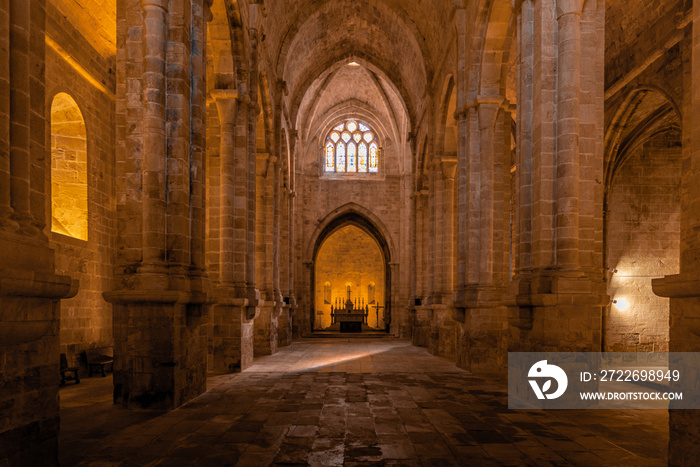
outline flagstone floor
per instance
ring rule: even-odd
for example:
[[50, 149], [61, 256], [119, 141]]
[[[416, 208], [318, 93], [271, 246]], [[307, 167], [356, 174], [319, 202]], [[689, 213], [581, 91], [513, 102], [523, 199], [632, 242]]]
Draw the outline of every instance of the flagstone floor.
[[177, 410], [168, 412], [128, 411], [111, 404], [112, 377], [82, 378], [80, 385], [69, 385], [60, 390], [61, 405], [60, 460], [62, 466], [85, 465], [253, 466], [278, 465], [350, 466], [371, 465], [400, 466], [430, 466], [455, 465], [647, 466], [666, 465], [668, 434], [668, 414], [665, 410], [516, 411], [507, 409], [506, 380], [472, 374], [407, 342], [393, 339], [310, 339], [297, 342], [274, 355], [258, 358], [250, 369], [238, 374], [210, 376], [206, 393]]

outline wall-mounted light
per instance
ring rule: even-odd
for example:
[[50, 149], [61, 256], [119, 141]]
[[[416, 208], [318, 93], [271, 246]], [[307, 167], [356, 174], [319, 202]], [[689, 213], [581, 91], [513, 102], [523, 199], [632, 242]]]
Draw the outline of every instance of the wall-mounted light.
[[618, 310], [623, 311], [627, 310], [629, 308], [629, 304], [626, 299], [627, 298], [619, 298], [612, 301], [612, 302], [616, 307]]
[[616, 268], [612, 267], [607, 269], [609, 270], [608, 271], [613, 274], [617, 273], [619, 271]]

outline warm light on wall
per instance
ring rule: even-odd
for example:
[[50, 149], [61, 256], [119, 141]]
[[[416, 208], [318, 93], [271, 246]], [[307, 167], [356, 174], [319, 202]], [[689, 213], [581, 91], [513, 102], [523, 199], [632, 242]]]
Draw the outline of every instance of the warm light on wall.
[[620, 298], [613, 300], [613, 304], [615, 304], [616, 308], [621, 311], [625, 311], [629, 308], [629, 304], [626, 298]]
[[85, 123], [81, 112], [75, 100], [69, 95], [65, 93], [58, 93], [53, 100], [51, 108], [51, 182], [52, 218], [51, 231], [82, 240], [88, 239], [87, 141]]

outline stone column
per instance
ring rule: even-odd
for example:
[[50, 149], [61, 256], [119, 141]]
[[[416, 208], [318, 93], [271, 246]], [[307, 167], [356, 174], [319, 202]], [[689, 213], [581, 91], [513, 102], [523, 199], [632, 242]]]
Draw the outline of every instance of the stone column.
[[426, 184], [420, 191], [420, 199], [422, 217], [421, 220], [421, 265], [421, 295], [423, 302], [423, 306], [428, 305], [430, 289], [430, 200], [430, 193], [429, 184], [426, 178]]
[[[11, 46], [9, 50], [10, 79], [9, 86], [11, 120], [9, 126], [9, 187], [10, 195], [9, 199], [12, 210], [12, 219], [18, 222], [21, 232], [32, 235], [39, 233], [31, 211], [30, 188], [30, 172], [31, 168], [30, 151], [30, 120], [32, 116], [30, 97], [31, 76], [30, 63], [31, 10], [29, 6], [18, 0], [11, 0], [9, 6], [10, 34]], [[8, 190], [6, 185], [3, 189]]]
[[[249, 301], [249, 314], [258, 313], [257, 306], [260, 300], [260, 294], [257, 284], [255, 255], [256, 247], [256, 178], [257, 156], [257, 122], [260, 111], [258, 96], [258, 55], [258, 31], [250, 28], [249, 32], [250, 54], [250, 66], [249, 89], [250, 105], [245, 109], [239, 109], [239, 122], [247, 126], [238, 128], [246, 133], [247, 139], [247, 204], [248, 214], [246, 226], [247, 242], [246, 248], [247, 258], [245, 265], [247, 297]], [[250, 10], [252, 26], [256, 24], [255, 18], [259, 12], [259, 5], [252, 5]]]
[[264, 243], [260, 247], [263, 251], [262, 267], [260, 272], [263, 277], [264, 300], [260, 307], [260, 312], [254, 323], [254, 350], [255, 356], [270, 355], [277, 352], [278, 336], [277, 332], [281, 303], [279, 295], [279, 285], [278, 262], [275, 257], [278, 253], [279, 225], [279, 203], [275, 198], [279, 193], [278, 181], [279, 177], [279, 164], [276, 156], [271, 155], [266, 158], [266, 166], [262, 174], [262, 185], [265, 189], [262, 195], [263, 203], [263, 229], [262, 236]]
[[289, 184], [288, 179], [281, 188], [283, 195], [283, 200], [281, 204], [281, 220], [280, 224], [281, 228], [280, 245], [281, 254], [280, 257], [280, 292], [284, 298], [281, 313], [278, 319], [278, 344], [281, 346], [291, 345], [292, 335], [289, 298], [292, 292], [290, 277], [292, 264], [291, 263], [291, 247], [289, 239], [292, 226], [290, 217], [291, 211], [291, 190], [288, 189]]
[[289, 244], [289, 318], [290, 322], [288, 326], [292, 329], [293, 335], [298, 336], [303, 325], [303, 318], [299, 316], [295, 290], [296, 284], [296, 274], [297, 256], [295, 245], [295, 239], [296, 185], [296, 156], [297, 138], [298, 134], [296, 130], [289, 130], [288, 135], [289, 139], [288, 142], [289, 146], [288, 150], [290, 155], [289, 164], [289, 234], [288, 236]]
[[442, 200], [440, 211], [444, 217], [440, 227], [440, 233], [442, 237], [442, 247], [440, 251], [441, 282], [441, 286], [438, 292], [440, 299], [440, 303], [445, 304], [451, 303], [454, 284], [454, 242], [455, 238], [454, 227], [455, 223], [454, 186], [455, 176], [457, 161], [443, 158], [440, 164], [440, 175], [442, 179], [442, 192], [441, 196]]
[[[515, 3], [518, 27], [519, 70], [517, 144], [517, 224], [516, 274], [511, 282], [507, 299], [509, 321], [514, 335], [511, 350], [533, 351], [537, 350], [588, 351], [600, 349], [602, 310], [609, 300], [606, 294], [600, 251], [587, 251], [585, 256], [579, 253], [583, 244], [600, 249], [602, 245], [597, 236], [602, 230], [602, 209], [587, 218], [585, 230], [580, 227], [581, 205], [580, 197], [600, 203], [603, 187], [599, 182], [603, 165], [603, 147], [598, 143], [582, 145], [581, 141], [601, 141], [603, 137], [603, 54], [598, 52], [603, 49], [604, 2], [576, 0], [524, 0]], [[585, 43], [587, 48], [586, 65], [582, 67], [581, 46]], [[583, 159], [587, 170], [581, 170]]]
[[143, 99], [142, 149], [143, 165], [143, 200], [142, 204], [143, 226], [142, 254], [143, 258], [141, 266], [144, 272], [153, 273], [164, 273], [166, 241], [165, 235], [166, 227], [166, 134], [166, 78], [165, 73], [166, 61], [168, 0], [142, 0], [143, 32], [143, 63], [142, 67]]
[[44, 94], [45, 0], [0, 2], [0, 379], [2, 386], [0, 393], [0, 465], [57, 465], [58, 459], [59, 405], [58, 400], [60, 315], [60, 299], [73, 297], [78, 291], [78, 282], [55, 274], [54, 255], [42, 230], [46, 222], [43, 206], [45, 199], [45, 98]]
[[11, 217], [13, 213], [11, 205], [10, 170], [10, 134], [11, 120], [10, 116], [11, 110], [10, 91], [11, 85], [10, 66], [10, 46], [11, 42], [10, 33], [10, 18], [9, 3], [0, 7], [2, 22], [0, 26], [0, 70], [0, 230], [16, 230], [17, 224]]
[[488, 285], [493, 284], [494, 266], [494, 223], [495, 219], [494, 204], [496, 193], [495, 175], [494, 171], [495, 159], [495, 141], [496, 121], [503, 98], [496, 96], [492, 98], [480, 98], [477, 107], [480, 137], [480, 163], [477, 169], [480, 181], [479, 188], [480, 192], [479, 215], [479, 221], [478, 228], [479, 232], [478, 281], [479, 285]]
[[456, 202], [456, 252], [455, 280], [453, 298], [453, 303], [455, 307], [455, 319], [463, 323], [465, 319], [465, 307], [467, 292], [468, 246], [468, 176], [467, 167], [468, 135], [467, 110], [461, 110], [455, 116], [457, 121], [458, 137], [458, 154], [456, 176], [457, 189]]
[[436, 254], [436, 282], [432, 308], [433, 317], [432, 322], [433, 328], [432, 337], [433, 343], [432, 348], [435, 354], [451, 358], [455, 358], [459, 327], [455, 319], [455, 314], [452, 302], [453, 282], [454, 235], [453, 231], [454, 221], [454, 180], [457, 161], [443, 158], [438, 163], [436, 169], [436, 183], [435, 187], [438, 192], [438, 199], [436, 210], [439, 215], [436, 234], [439, 238]]
[[417, 263], [417, 297], [422, 301], [419, 306], [414, 307], [413, 340], [414, 345], [427, 347], [431, 346], [432, 312], [427, 302], [429, 287], [429, 241], [428, 243], [430, 211], [429, 210], [429, 191], [427, 187], [427, 178], [424, 185], [415, 193], [415, 199], [417, 207], [416, 247]]
[[118, 7], [120, 47], [117, 68], [117, 218], [121, 228], [118, 235], [114, 290], [104, 294], [106, 300], [114, 304], [114, 400], [126, 407], [173, 409], [205, 391], [206, 382], [208, 302], [211, 298], [210, 284], [203, 270], [204, 240], [201, 225], [193, 226], [203, 218], [202, 173], [202, 140], [193, 133], [205, 129], [204, 101], [205, 7], [203, 0], [170, 6], [167, 0], [119, 0]]
[[556, 9], [558, 30], [557, 37], [558, 62], [557, 71], [557, 140], [556, 173], [556, 260], [558, 268], [575, 270], [580, 268], [579, 259], [579, 161], [581, 74], [581, 18], [584, 0], [556, 0]]
[[253, 364], [253, 320], [255, 316], [249, 307], [245, 265], [249, 258], [247, 247], [248, 189], [247, 126], [241, 127], [240, 108], [249, 106], [249, 100], [236, 90], [222, 90], [212, 90], [211, 94], [217, 106], [220, 130], [220, 154], [219, 279], [215, 293], [216, 303], [212, 309], [212, 332], [209, 353], [209, 369], [218, 372], [228, 372], [241, 371]]
[[[700, 133], [700, 120], [697, 110], [700, 106], [700, 78], [698, 74], [700, 67], [700, 0], [694, 0], [692, 12], [693, 17], [689, 66], [685, 71], [683, 109], [683, 165], [685, 169], [682, 176], [680, 274], [652, 280], [654, 294], [670, 298], [669, 351], [674, 352], [696, 352], [700, 350]], [[700, 455], [700, 447], [697, 442], [700, 431], [700, 414], [695, 410], [670, 410], [669, 415], [669, 450], [668, 465], [673, 466], [693, 465]], [[683, 377], [685, 386], [690, 381], [695, 382], [696, 392], [700, 386], [696, 368], [695, 372]]]
[[427, 237], [427, 252], [426, 257], [427, 289], [425, 295], [425, 301], [424, 305], [432, 305], [435, 300], [434, 294], [437, 286], [439, 288], [439, 277], [438, 252], [441, 245], [440, 239], [437, 238], [438, 224], [439, 220], [437, 211], [439, 202], [438, 199], [441, 189], [440, 179], [435, 171], [439, 168], [431, 156], [431, 160], [427, 165], [430, 190], [425, 201], [426, 213], [426, 226], [425, 233]]
[[496, 142], [505, 122], [501, 107], [504, 100], [503, 96], [480, 96], [467, 109], [467, 162], [464, 168], [468, 178], [468, 197], [467, 240], [460, 240], [467, 245], [466, 284], [456, 291], [460, 302], [455, 303], [459, 317], [464, 317], [462, 345], [458, 351], [458, 365], [473, 371], [504, 371], [506, 357], [505, 342], [506, 316], [502, 301], [505, 288], [502, 270], [505, 244], [495, 235], [502, 230], [500, 211], [507, 196], [500, 181], [508, 170], [502, 163], [504, 147]]

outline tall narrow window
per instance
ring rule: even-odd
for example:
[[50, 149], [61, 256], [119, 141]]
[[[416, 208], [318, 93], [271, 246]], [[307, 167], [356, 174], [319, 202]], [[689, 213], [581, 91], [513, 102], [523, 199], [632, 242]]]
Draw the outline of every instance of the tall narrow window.
[[343, 173], [347, 174], [366, 173], [378, 173], [380, 160], [381, 150], [376, 134], [368, 124], [352, 120], [347, 121], [337, 125], [330, 130], [324, 142], [324, 173]]
[[352, 142], [347, 145], [347, 172], [357, 172], [356, 156], [356, 152], [357, 152], [355, 143]]
[[51, 108], [51, 184], [52, 218], [51, 231], [83, 240], [88, 239], [87, 139], [85, 124], [82, 114], [75, 100], [69, 95], [65, 93], [57, 93], [53, 100]]
[[332, 299], [331, 295], [332, 291], [330, 282], [325, 282], [324, 287], [324, 303], [327, 304], [331, 304], [331, 299]]
[[325, 171], [334, 171], [335, 167], [335, 156], [334, 145], [329, 141], [326, 146], [326, 160]]

